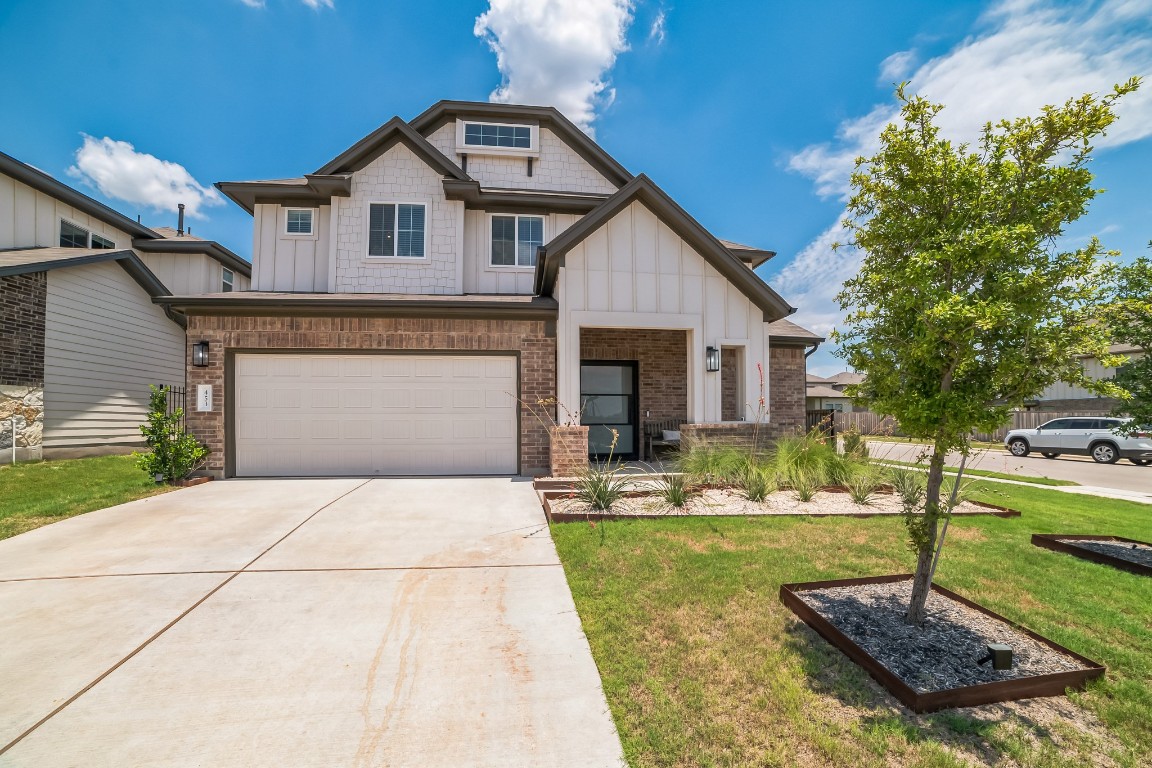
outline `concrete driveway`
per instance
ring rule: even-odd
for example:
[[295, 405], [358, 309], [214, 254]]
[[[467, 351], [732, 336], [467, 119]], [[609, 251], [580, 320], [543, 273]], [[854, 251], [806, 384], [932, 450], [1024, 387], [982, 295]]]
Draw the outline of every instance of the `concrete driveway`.
[[620, 744], [555, 550], [530, 483], [515, 479], [263, 479], [216, 482], [76, 517], [0, 543], [0, 766], [294, 766], [616, 766], [623, 763]]

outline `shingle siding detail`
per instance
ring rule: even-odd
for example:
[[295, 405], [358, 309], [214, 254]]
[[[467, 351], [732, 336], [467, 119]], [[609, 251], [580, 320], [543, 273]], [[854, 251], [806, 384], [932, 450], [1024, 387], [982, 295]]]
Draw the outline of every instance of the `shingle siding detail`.
[[0, 385], [15, 385], [42, 384], [44, 379], [45, 313], [47, 290], [47, 271], [0, 277]]

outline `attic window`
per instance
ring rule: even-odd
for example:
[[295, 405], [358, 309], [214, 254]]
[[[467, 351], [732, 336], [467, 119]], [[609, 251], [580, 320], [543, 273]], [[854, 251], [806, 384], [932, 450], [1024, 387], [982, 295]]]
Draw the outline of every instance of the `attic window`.
[[87, 248], [89, 244], [89, 231], [62, 219], [60, 231], [60, 247], [69, 248]]
[[113, 249], [115, 246], [115, 242], [94, 233], [91, 236], [91, 247], [94, 249]]
[[538, 126], [523, 124], [493, 123], [470, 121], [461, 121], [458, 125], [458, 150], [463, 153], [466, 149], [471, 154], [518, 154], [535, 153], [538, 148]]
[[234, 273], [231, 269], [224, 268], [222, 274], [222, 292], [232, 292], [234, 289]]
[[286, 210], [286, 234], [293, 235], [309, 235], [313, 234], [313, 209], [296, 209], [290, 208]]

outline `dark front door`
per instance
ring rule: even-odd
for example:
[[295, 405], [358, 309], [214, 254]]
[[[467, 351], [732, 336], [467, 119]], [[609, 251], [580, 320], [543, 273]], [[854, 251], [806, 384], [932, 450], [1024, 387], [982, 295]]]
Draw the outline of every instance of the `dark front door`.
[[[638, 457], [638, 370], [636, 361], [581, 361], [581, 424], [589, 426], [589, 452], [592, 459], [605, 460], [611, 455], [613, 459], [634, 460]], [[612, 430], [616, 430], [618, 437], [616, 448], [612, 449]]]

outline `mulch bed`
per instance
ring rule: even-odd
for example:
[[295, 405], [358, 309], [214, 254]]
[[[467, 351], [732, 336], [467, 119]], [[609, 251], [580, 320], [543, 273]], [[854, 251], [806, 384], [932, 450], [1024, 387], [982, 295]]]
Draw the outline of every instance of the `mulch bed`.
[[[911, 590], [911, 576], [892, 576], [785, 585], [781, 589], [781, 600], [809, 625], [866, 670], [905, 704], [917, 712], [1063, 694], [1066, 688], [1081, 688], [1087, 680], [1104, 674], [1103, 666], [1041, 637], [935, 584], [927, 604], [929, 616], [923, 627], [911, 627], [903, 622]], [[977, 663], [990, 643], [1003, 643], [1013, 648], [1012, 669], [999, 671]]]
[[1037, 546], [1068, 554], [1095, 562], [1108, 565], [1137, 574], [1152, 576], [1152, 544], [1146, 542], [1115, 536], [1060, 534], [1033, 534], [1032, 543]]

